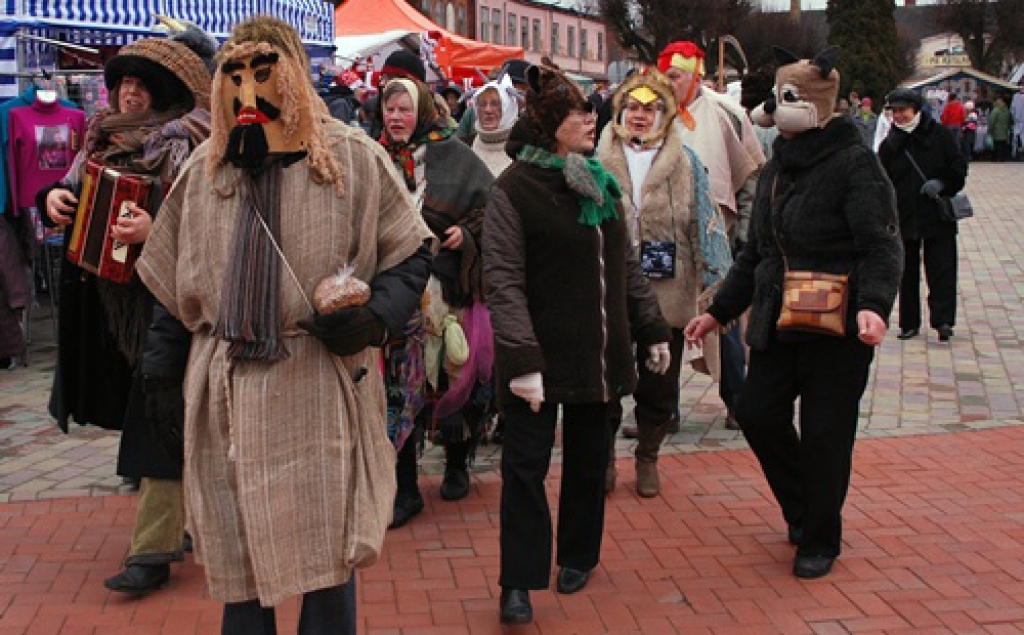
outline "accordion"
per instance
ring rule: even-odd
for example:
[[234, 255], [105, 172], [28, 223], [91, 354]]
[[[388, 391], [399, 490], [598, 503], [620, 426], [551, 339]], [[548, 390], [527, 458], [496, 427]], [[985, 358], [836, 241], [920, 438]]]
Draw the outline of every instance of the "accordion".
[[67, 257], [71, 262], [100, 277], [122, 284], [129, 282], [132, 276], [134, 265], [141, 251], [142, 244], [129, 245], [114, 239], [111, 235], [111, 229], [119, 217], [131, 217], [132, 213], [127, 209], [127, 203], [132, 202], [145, 209], [150, 209], [150, 200], [158, 186], [158, 179], [152, 176], [129, 173], [88, 160], [86, 164], [79, 204], [67, 250]]

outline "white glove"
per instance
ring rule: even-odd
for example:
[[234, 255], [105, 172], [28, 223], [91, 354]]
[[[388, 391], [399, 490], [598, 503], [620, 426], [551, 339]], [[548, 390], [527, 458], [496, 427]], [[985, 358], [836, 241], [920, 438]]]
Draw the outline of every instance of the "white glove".
[[541, 405], [544, 400], [544, 395], [543, 378], [541, 372], [534, 372], [511, 379], [509, 385], [511, 392], [529, 403], [533, 412], [539, 412]]
[[649, 371], [656, 374], [665, 374], [670, 366], [671, 356], [669, 345], [667, 341], [649, 346], [648, 353], [648, 358], [646, 361], [646, 365]]

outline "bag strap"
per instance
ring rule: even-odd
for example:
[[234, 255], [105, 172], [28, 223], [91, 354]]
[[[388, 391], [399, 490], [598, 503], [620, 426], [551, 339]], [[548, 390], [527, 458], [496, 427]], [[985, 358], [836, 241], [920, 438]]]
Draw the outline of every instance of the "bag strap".
[[773, 234], [776, 243], [779, 249], [783, 259], [785, 271], [789, 272], [788, 258], [782, 245], [780, 238], [780, 234], [776, 225], [775, 210], [775, 204], [778, 178], [778, 174], [776, 173], [773, 180], [770, 201], [769, 217], [771, 222]]
[[927, 183], [928, 179], [923, 172], [913, 157], [909, 150], [905, 148], [904, 152], [911, 163], [913, 167], [923, 181]]

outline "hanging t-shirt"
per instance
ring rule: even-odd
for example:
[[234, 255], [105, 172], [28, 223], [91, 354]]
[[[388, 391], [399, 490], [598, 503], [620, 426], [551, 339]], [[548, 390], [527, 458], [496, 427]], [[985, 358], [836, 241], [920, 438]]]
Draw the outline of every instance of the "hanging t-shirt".
[[[28, 107], [36, 100], [36, 93], [38, 89], [36, 86], [31, 86], [19, 96], [0, 104], [0, 214], [5, 212], [9, 203], [8, 193], [9, 171], [7, 167], [7, 152], [9, 137], [9, 115], [13, 110]], [[76, 103], [61, 98], [60, 103], [67, 107], [76, 108]]]
[[28, 107], [13, 110], [9, 116], [9, 168], [12, 199], [16, 211], [33, 207], [36, 194], [43, 188], [63, 178], [83, 144], [86, 127], [85, 113], [80, 110], [66, 107], [57, 102], [47, 104], [37, 99]]

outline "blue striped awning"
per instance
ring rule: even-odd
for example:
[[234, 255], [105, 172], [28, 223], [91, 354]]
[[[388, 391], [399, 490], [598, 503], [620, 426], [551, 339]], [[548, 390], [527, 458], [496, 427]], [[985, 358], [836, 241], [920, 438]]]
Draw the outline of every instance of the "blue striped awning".
[[[222, 38], [226, 37], [235, 25], [254, 14], [265, 14], [280, 18], [296, 28], [305, 43], [313, 45], [332, 46], [334, 38], [334, 6], [325, 0], [0, 0], [6, 10], [9, 5], [16, 7], [12, 14], [26, 20], [35, 20], [57, 28], [87, 28], [98, 30], [149, 32], [156, 23], [153, 16], [159, 14], [192, 21], [208, 32]], [[20, 11], [16, 8], [20, 1]]]

